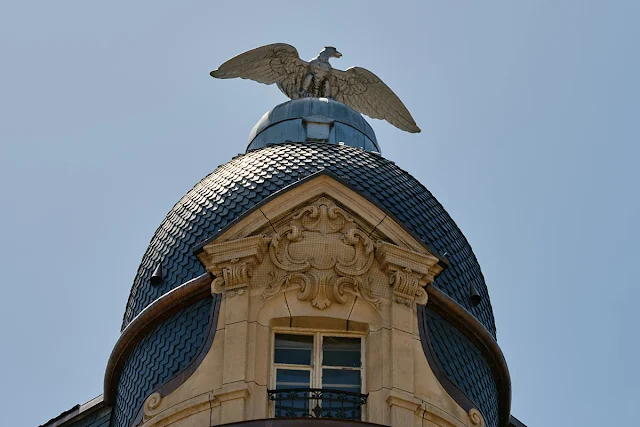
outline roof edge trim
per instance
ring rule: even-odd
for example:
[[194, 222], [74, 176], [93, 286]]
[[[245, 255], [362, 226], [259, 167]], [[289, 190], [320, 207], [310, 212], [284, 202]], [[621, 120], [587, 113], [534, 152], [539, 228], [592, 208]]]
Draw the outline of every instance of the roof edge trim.
[[110, 406], [114, 404], [115, 400], [117, 387], [122, 369], [129, 355], [139, 341], [154, 327], [183, 308], [201, 299], [211, 295], [211, 287], [212, 277], [208, 272], [173, 289], [154, 301], [135, 317], [122, 332], [113, 349], [106, 366], [104, 381], [104, 403]]
[[489, 331], [471, 313], [431, 283], [426, 289], [429, 296], [427, 306], [435, 311], [467, 337], [480, 351], [488, 363], [498, 386], [501, 427], [509, 427], [511, 403], [511, 383], [509, 370], [504, 356], [497, 342]]
[[68, 422], [75, 422], [83, 418], [89, 414], [104, 407], [103, 395], [100, 395], [83, 404], [77, 404], [43, 424], [39, 427], [57, 427], [65, 425]]
[[[202, 346], [196, 358], [191, 361], [186, 367], [164, 382], [153, 389], [148, 395], [149, 396], [155, 393], [159, 393], [163, 397], [168, 395], [175, 390], [181, 385], [195, 372], [207, 355], [215, 337], [217, 329], [217, 325], [222, 296], [218, 294], [212, 296], [214, 297], [211, 318], [209, 324], [206, 341]], [[131, 425], [136, 426], [141, 424], [144, 414], [145, 399], [141, 405], [137, 412]]]

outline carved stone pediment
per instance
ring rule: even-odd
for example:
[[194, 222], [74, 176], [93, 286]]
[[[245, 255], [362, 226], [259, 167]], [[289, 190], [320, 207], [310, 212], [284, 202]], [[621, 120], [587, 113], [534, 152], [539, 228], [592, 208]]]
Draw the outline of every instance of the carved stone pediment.
[[306, 184], [311, 191], [304, 192], [304, 185], [271, 201], [255, 214], [251, 214], [221, 235], [221, 243], [214, 241], [204, 246], [198, 257], [208, 270], [216, 276], [212, 289], [213, 293], [241, 293], [249, 286], [261, 294], [264, 300], [289, 290], [297, 290], [296, 296], [321, 311], [334, 304], [344, 304], [356, 295], [379, 310], [384, 300], [392, 300], [404, 304], [426, 304], [427, 293], [424, 289], [442, 269], [438, 258], [431, 254], [375, 206], [330, 178], [324, 176]]
[[270, 274], [272, 282], [264, 289], [263, 296], [268, 298], [279, 293], [284, 289], [296, 286], [300, 288], [298, 296], [299, 300], [310, 301], [315, 308], [324, 309], [334, 303], [344, 304], [347, 300], [346, 294], [357, 295], [379, 308], [380, 300], [372, 294], [369, 274], [374, 261], [374, 241], [362, 230], [348, 213], [329, 198], [323, 197], [295, 212], [290, 221], [276, 230], [272, 237], [269, 247], [269, 256], [274, 267]]

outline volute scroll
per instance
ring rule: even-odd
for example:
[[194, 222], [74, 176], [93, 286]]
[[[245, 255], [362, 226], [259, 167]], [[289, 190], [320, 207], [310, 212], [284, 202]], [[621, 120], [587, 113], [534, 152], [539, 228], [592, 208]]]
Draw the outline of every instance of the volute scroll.
[[297, 289], [297, 299], [308, 302], [316, 309], [323, 310], [334, 304], [345, 304], [354, 296], [361, 298], [379, 311], [384, 300], [391, 300], [405, 305], [426, 304], [427, 296], [425, 288], [442, 269], [436, 257], [426, 251], [422, 253], [390, 243], [386, 238], [375, 233], [374, 228], [338, 205], [334, 200], [326, 196], [321, 196], [315, 200], [295, 209], [286, 217], [275, 224], [270, 223], [256, 232], [265, 234], [208, 244], [198, 256], [208, 270], [217, 277], [212, 284], [212, 293], [225, 293], [228, 297], [244, 293], [250, 285], [255, 270], [259, 267], [262, 276], [254, 282], [260, 284], [262, 299], [266, 300], [288, 290]]
[[204, 263], [208, 271], [216, 276], [211, 285], [213, 294], [223, 293], [231, 297], [245, 292], [253, 273], [254, 268], [262, 263], [263, 258], [267, 251], [267, 241], [264, 236], [254, 236], [248, 238], [233, 240], [221, 243], [207, 245], [203, 249], [203, 253], [199, 255], [200, 260]]
[[343, 304], [347, 302], [349, 294], [360, 296], [379, 309], [380, 299], [372, 294], [369, 273], [374, 261], [374, 242], [364, 231], [360, 229], [354, 219], [343, 209], [339, 207], [330, 199], [323, 197], [299, 210], [291, 217], [291, 221], [273, 234], [269, 249], [269, 256], [274, 268], [269, 273], [271, 280], [263, 292], [263, 298], [267, 299], [295, 286], [299, 288], [298, 299], [305, 301], [310, 301], [312, 306], [321, 310], [330, 306], [334, 303]]

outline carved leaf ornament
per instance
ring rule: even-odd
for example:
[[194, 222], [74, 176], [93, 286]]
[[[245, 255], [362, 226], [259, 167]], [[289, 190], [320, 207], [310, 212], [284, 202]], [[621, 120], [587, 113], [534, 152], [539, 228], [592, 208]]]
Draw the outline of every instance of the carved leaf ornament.
[[271, 273], [272, 281], [262, 294], [266, 298], [276, 295], [286, 288], [299, 287], [298, 299], [305, 301], [310, 301], [313, 306], [322, 310], [335, 302], [343, 304], [347, 301], [347, 293], [358, 295], [379, 309], [380, 299], [372, 295], [368, 275], [374, 260], [374, 242], [357, 225], [348, 213], [327, 199], [321, 199], [316, 203], [305, 207], [293, 216], [290, 223], [274, 234], [269, 249], [269, 256], [275, 268]]
[[369, 234], [362, 230], [352, 216], [327, 197], [321, 197], [296, 211], [283, 225], [276, 225], [272, 236], [254, 236], [207, 245], [199, 257], [209, 271], [217, 276], [212, 285], [212, 293], [223, 293], [230, 297], [243, 293], [250, 284], [255, 268], [262, 264], [267, 255], [270, 262], [267, 283], [262, 292], [262, 298], [268, 299], [282, 292], [292, 289], [298, 289], [297, 297], [303, 301], [309, 301], [313, 307], [322, 310], [336, 303], [345, 304], [351, 295], [358, 296], [373, 305], [376, 309], [380, 309], [381, 299], [372, 290], [375, 277], [385, 274], [395, 301], [404, 304], [427, 304], [427, 295], [424, 288], [442, 269], [433, 255], [421, 253], [379, 240], [374, 241]]

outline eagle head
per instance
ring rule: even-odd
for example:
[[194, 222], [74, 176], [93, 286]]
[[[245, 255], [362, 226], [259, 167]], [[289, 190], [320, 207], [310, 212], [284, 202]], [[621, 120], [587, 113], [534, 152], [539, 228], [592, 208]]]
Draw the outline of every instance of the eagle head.
[[330, 58], [339, 58], [343, 55], [339, 52], [338, 52], [336, 48], [332, 46], [327, 46], [322, 50], [321, 54], [323, 54]]

